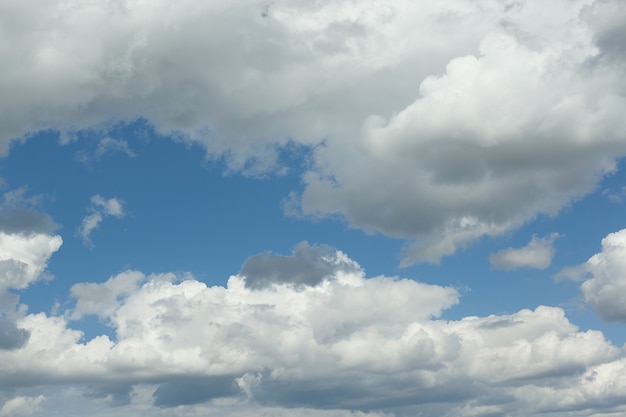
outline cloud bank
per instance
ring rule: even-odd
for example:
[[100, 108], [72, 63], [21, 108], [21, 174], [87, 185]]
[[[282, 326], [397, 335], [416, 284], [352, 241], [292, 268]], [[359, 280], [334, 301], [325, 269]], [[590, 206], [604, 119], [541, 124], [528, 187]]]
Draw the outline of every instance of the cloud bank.
[[[242, 269], [247, 273], [230, 276], [227, 285], [209, 287], [190, 275], [152, 274], [128, 270], [101, 283], [78, 283], [70, 291], [76, 303], [61, 316], [17, 311], [15, 324], [30, 335], [19, 346], [0, 350], [0, 385], [5, 392], [12, 390], [17, 396], [7, 399], [2, 410], [28, 406], [32, 416], [46, 415], [72, 399], [75, 412], [101, 417], [120, 410], [133, 415], [142, 410], [166, 416], [200, 413], [204, 415], [252, 415], [262, 409], [274, 415], [349, 416], [410, 416], [419, 410], [424, 416], [527, 415], [591, 416], [590, 407], [602, 402], [612, 412], [623, 410], [626, 381], [619, 377], [625, 366], [624, 352], [607, 341], [599, 331], [581, 331], [567, 319], [562, 309], [544, 306], [501, 315], [444, 320], [440, 315], [459, 302], [459, 292], [453, 288], [387, 276], [367, 277], [355, 261], [333, 248], [301, 243], [291, 256], [261, 254], [249, 258]], [[100, 335], [85, 341], [81, 332], [72, 329], [72, 322], [93, 314], [112, 330], [114, 336]], [[296, 266], [319, 265], [322, 272], [313, 279], [285, 279]], [[41, 386], [58, 391], [49, 397]]]
[[[32, 0], [26, 3], [5, 2], [1, 12], [3, 65], [0, 74], [0, 148], [6, 154], [14, 141], [24, 141], [38, 131], [50, 129], [60, 132], [61, 141], [74, 140], [84, 130], [105, 137], [111, 125], [145, 119], [158, 133], [176, 140], [203, 144], [210, 156], [224, 158], [229, 170], [251, 176], [284, 171], [278, 154], [286, 145], [295, 143], [312, 149], [301, 190], [293, 190], [288, 207], [304, 217], [339, 216], [355, 228], [410, 240], [402, 263], [435, 262], [485, 235], [495, 236], [516, 228], [540, 214], [552, 215], [569, 202], [593, 190], [602, 175], [614, 171], [616, 158], [626, 155], [625, 94], [623, 82], [625, 7], [619, 0], [496, 1], [455, 0], [443, 3], [402, 0], [389, 3], [372, 0], [329, 2], [280, 1], [267, 4], [238, 0], [226, 2], [76, 2]], [[128, 145], [109, 142], [108, 146], [128, 153]]]

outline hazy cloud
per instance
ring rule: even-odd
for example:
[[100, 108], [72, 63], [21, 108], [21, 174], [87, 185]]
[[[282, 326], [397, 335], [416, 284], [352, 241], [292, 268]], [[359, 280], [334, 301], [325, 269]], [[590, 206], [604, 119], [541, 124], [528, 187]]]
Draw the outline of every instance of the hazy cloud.
[[526, 246], [519, 248], [508, 248], [492, 254], [488, 257], [493, 268], [504, 270], [523, 268], [545, 269], [550, 266], [555, 252], [553, 245], [555, 239], [560, 236], [556, 233], [550, 235], [542, 238], [533, 236], [531, 240]]
[[176, 407], [182, 405], [198, 404], [215, 398], [236, 396], [241, 393], [232, 376], [218, 376], [214, 377], [190, 377], [171, 380], [160, 385], [154, 392], [154, 405], [161, 407]]
[[95, 154], [98, 159], [108, 153], [119, 152], [123, 153], [129, 157], [135, 157], [136, 155], [129, 146], [127, 141], [119, 139], [114, 139], [110, 137], [105, 137], [100, 140], [96, 149]]

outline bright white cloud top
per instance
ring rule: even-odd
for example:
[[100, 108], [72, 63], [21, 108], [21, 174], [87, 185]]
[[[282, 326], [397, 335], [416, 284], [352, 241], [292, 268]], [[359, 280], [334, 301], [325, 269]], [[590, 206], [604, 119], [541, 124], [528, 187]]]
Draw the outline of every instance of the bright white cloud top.
[[[626, 238], [623, 219], [624, 159], [626, 152], [626, 4], [620, 0], [350, 1], [167, 1], [7, 0], [0, 4], [0, 386], [0, 417], [72, 415], [237, 416], [385, 417], [422, 416], [592, 417], [626, 415], [626, 362], [623, 333], [626, 320]], [[555, 282], [553, 275], [578, 279]]]

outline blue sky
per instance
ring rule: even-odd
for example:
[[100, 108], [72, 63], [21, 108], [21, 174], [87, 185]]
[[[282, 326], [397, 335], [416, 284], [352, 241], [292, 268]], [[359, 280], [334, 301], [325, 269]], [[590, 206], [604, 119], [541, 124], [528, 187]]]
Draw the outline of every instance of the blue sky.
[[0, 51], [7, 61], [0, 75], [0, 417], [74, 415], [239, 416], [390, 417], [415, 416], [616, 416], [626, 412], [626, 220], [626, 127], [623, 116], [626, 106], [626, 7], [617, 0], [486, 1], [481, 4], [464, 0], [435, 4], [409, 1], [299, 2], [133, 2], [33, 1], [0, 5]]

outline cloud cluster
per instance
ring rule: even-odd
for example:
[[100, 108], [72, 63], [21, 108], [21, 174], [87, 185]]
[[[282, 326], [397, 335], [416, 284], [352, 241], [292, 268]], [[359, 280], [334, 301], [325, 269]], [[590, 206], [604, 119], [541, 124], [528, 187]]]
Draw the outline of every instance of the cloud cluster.
[[[23, 140], [38, 129], [58, 129], [63, 140], [70, 140], [83, 128], [106, 135], [111, 123], [146, 119], [158, 133], [203, 144], [211, 156], [223, 156], [230, 169], [252, 175], [278, 170], [280, 147], [290, 142], [314, 148], [304, 180], [304, 189], [294, 193], [288, 206], [303, 216], [341, 215], [355, 228], [413, 240], [406, 250], [404, 264], [422, 261], [435, 262], [484, 235], [501, 235], [542, 213], [553, 214], [573, 199], [592, 191], [601, 176], [614, 170], [615, 158], [626, 155], [623, 43], [626, 9], [620, 0], [499, 1], [456, 0], [445, 3], [403, 0], [391, 3], [378, 0], [258, 3], [239, 0], [224, 2], [74, 2], [33, 0], [27, 4], [13, 2], [3, 5], [0, 21], [3, 30], [0, 51], [6, 63], [0, 71], [0, 130], [0, 148], [6, 153], [12, 140]], [[125, 152], [125, 144], [108, 143]]]
[[90, 205], [88, 209], [91, 213], [83, 219], [77, 233], [82, 237], [83, 241], [86, 245], [93, 246], [90, 237], [92, 232], [99, 227], [105, 216], [112, 216], [119, 219], [126, 215], [123, 205], [124, 205], [123, 201], [115, 198], [106, 199], [99, 195], [96, 195], [90, 198]]
[[[0, 383], [4, 389], [29, 389], [35, 386], [74, 386], [79, 391], [65, 390], [63, 396], [78, 396], [77, 407], [96, 407], [88, 415], [107, 416], [112, 405], [133, 413], [141, 409], [168, 416], [199, 412], [205, 415], [253, 415], [252, 409], [272, 410], [271, 415], [352, 416], [411, 416], [419, 409], [423, 416], [527, 415], [588, 415], [589, 404], [604, 402], [614, 411], [625, 405], [626, 380], [615, 378], [624, 367], [623, 353], [596, 331], [581, 331], [567, 320], [561, 308], [544, 307], [507, 314], [447, 321], [440, 318], [443, 311], [458, 302], [459, 294], [454, 288], [383, 276], [367, 278], [358, 265], [344, 254], [325, 246], [301, 245], [289, 256], [261, 254], [250, 258], [243, 268], [248, 272], [230, 277], [227, 285], [210, 287], [192, 277], [169, 274], [146, 275], [137, 271], [127, 271], [100, 283], [77, 283], [71, 290], [76, 304], [63, 316], [21, 313], [17, 323], [31, 335], [19, 349], [0, 350]], [[72, 329], [72, 320], [95, 314], [116, 333], [114, 338], [103, 335], [84, 341], [81, 332]], [[285, 280], [294, 264], [322, 266], [322, 278]], [[60, 405], [53, 399], [45, 401], [47, 411]]]

